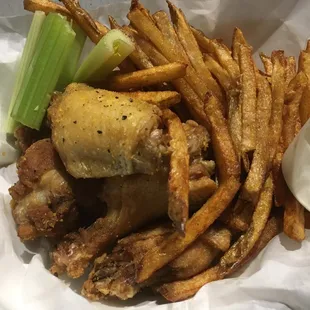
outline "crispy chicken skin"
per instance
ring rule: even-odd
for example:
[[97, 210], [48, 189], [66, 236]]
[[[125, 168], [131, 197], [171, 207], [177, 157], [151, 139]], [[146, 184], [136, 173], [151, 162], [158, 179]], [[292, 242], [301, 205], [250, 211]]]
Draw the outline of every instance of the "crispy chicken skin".
[[135, 279], [137, 267], [142, 257], [148, 250], [158, 246], [173, 232], [173, 228], [167, 225], [163, 225], [140, 233], [133, 234], [120, 240], [113, 250], [111, 254], [104, 254], [95, 260], [94, 266], [87, 280], [83, 285], [82, 294], [86, 297], [92, 300], [98, 300], [110, 297], [116, 297], [123, 300], [131, 298], [143, 288], [149, 286], [156, 286], [160, 284], [183, 279], [187, 279], [203, 271], [209, 266], [220, 251], [204, 241], [204, 237], [209, 233], [207, 231], [177, 258], [162, 269], [155, 273], [148, 281], [141, 283], [136, 283]]
[[13, 216], [16, 223], [19, 237], [23, 240], [32, 240], [40, 236], [53, 237], [61, 236], [65, 234], [75, 227], [78, 221], [78, 214], [71, 187], [65, 173], [58, 155], [54, 149], [50, 139], [44, 139], [36, 142], [30, 146], [19, 160], [18, 165], [17, 164], [19, 180], [9, 191], [12, 197], [11, 203]]
[[97, 178], [110, 177], [118, 175], [128, 175], [138, 173], [151, 174], [157, 171], [161, 160], [160, 144], [161, 140], [161, 109], [140, 100], [130, 98], [121, 94], [100, 89], [95, 89], [84, 84], [69, 84], [64, 93], [57, 96], [48, 111], [48, 116], [51, 123], [53, 143], [61, 158], [68, 172], [75, 178]]
[[[123, 177], [119, 176], [105, 179], [103, 189], [101, 196], [101, 200], [106, 202], [108, 211], [106, 216], [97, 220], [94, 224], [85, 229], [82, 229], [78, 232], [67, 235], [52, 254], [53, 264], [51, 270], [52, 273], [59, 274], [66, 272], [71, 277], [75, 278], [79, 277], [83, 274], [85, 269], [93, 259], [102, 253], [108, 245], [116, 241], [116, 239], [138, 229], [149, 222], [163, 216], [167, 213], [168, 199], [167, 185], [168, 177], [168, 164], [162, 165], [161, 170], [152, 175], [144, 175], [140, 174]], [[186, 131], [191, 133], [188, 137], [188, 143], [192, 145], [193, 155], [196, 160], [208, 146], [208, 135], [205, 129], [191, 121]], [[201, 186], [203, 193], [197, 195], [197, 188], [192, 186], [195, 191], [193, 197], [190, 196], [190, 201], [195, 205], [202, 203], [213, 193], [216, 188], [215, 183], [210, 179]], [[205, 177], [209, 177], [212, 172], [208, 171], [209, 174], [204, 174]], [[198, 135], [192, 135], [194, 130]]]

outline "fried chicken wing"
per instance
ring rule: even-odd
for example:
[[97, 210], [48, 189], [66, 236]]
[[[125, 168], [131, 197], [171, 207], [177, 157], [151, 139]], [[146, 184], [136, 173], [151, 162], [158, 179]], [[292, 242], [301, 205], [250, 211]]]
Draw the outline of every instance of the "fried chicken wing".
[[151, 174], [157, 171], [160, 166], [161, 158], [161, 110], [157, 107], [146, 102], [117, 93], [90, 87], [83, 84], [71, 84], [66, 88], [65, 92], [56, 98], [48, 111], [52, 132], [52, 140], [68, 172], [76, 178], [97, 178], [110, 177], [118, 175], [128, 175], [136, 173]]
[[[50, 271], [55, 274], [59, 274], [66, 272], [71, 277], [75, 278], [79, 277], [83, 274], [85, 269], [93, 259], [102, 253], [108, 245], [116, 241], [116, 239], [136, 230], [150, 222], [167, 214], [168, 198], [167, 184], [168, 180], [168, 165], [163, 165], [157, 173], [152, 175], [145, 175], [141, 174], [122, 177], [113, 177], [105, 179], [102, 192], [100, 196], [102, 201], [106, 202], [108, 211], [106, 216], [97, 220], [94, 224], [85, 229], [82, 229], [78, 232], [67, 235], [52, 254], [53, 264]], [[194, 122], [188, 125], [189, 130], [184, 130], [191, 135], [187, 136], [188, 142], [193, 145], [192, 149], [196, 157], [206, 149], [208, 144], [208, 136], [206, 130], [201, 127]], [[216, 189], [216, 185], [213, 180], [207, 178], [196, 184], [191, 180], [190, 187], [194, 193], [190, 193], [190, 202], [196, 206], [205, 201]], [[201, 177], [208, 176], [213, 173], [209, 169], [207, 175], [202, 173]], [[194, 129], [198, 135], [192, 135]]]
[[63, 167], [58, 155], [54, 149], [50, 139], [44, 139], [36, 142], [29, 147], [20, 159], [18, 163], [18, 172], [19, 180], [9, 191], [12, 197], [11, 203], [13, 216], [16, 223], [19, 237], [23, 240], [32, 240], [40, 236], [52, 237], [61, 236], [76, 227], [78, 220], [78, 213], [69, 179], [66, 175]]
[[[135, 279], [136, 273], [136, 267], [147, 250], [159, 246], [174, 230], [167, 225], [163, 225], [140, 233], [133, 234], [118, 241], [117, 245], [113, 250], [111, 254], [105, 254], [95, 260], [95, 263], [87, 281], [85, 282], [81, 293], [86, 297], [93, 300], [99, 300], [108, 297], [115, 297], [125, 300], [131, 298], [140, 291], [144, 287], [153, 286], [177, 280], [186, 279], [190, 278], [206, 269], [220, 252], [220, 250], [210, 245], [214, 240], [220, 236], [224, 243], [230, 244], [231, 239], [231, 235], [226, 228], [211, 227], [211, 232], [207, 231], [177, 258], [162, 269], [155, 273], [148, 281], [141, 283], [136, 283]], [[225, 233], [225, 238], [222, 237]]]

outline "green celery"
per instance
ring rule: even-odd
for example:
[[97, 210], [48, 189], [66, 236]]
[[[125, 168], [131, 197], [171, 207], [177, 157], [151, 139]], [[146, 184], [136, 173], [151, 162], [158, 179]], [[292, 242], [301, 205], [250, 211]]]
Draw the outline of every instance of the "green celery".
[[39, 130], [52, 94], [54, 90], [74, 40], [75, 34], [66, 18], [56, 13], [49, 13], [44, 22], [32, 60], [24, 78], [23, 82], [11, 114], [12, 118], [24, 125]]
[[122, 31], [115, 29], [110, 31], [103, 37], [86, 58], [78, 70], [74, 78], [74, 82], [88, 82], [99, 81], [105, 79], [113, 70], [116, 67], [135, 49], [134, 45], [130, 38], [125, 35]]
[[72, 82], [75, 74], [78, 68], [78, 64], [87, 36], [83, 30], [75, 23], [74, 23], [72, 27], [76, 34], [76, 36], [71, 48], [71, 49], [62, 72], [59, 78], [56, 89], [62, 91], [63, 91], [66, 86]]
[[32, 21], [23, 51], [16, 77], [12, 95], [11, 99], [8, 113], [8, 117], [6, 125], [6, 133], [12, 134], [17, 126], [18, 126], [18, 122], [17, 122], [10, 116], [17, 97], [20, 90], [26, 73], [28, 69], [34, 53], [39, 35], [42, 27], [43, 22], [46, 16], [44, 12], [36, 11], [34, 14]]

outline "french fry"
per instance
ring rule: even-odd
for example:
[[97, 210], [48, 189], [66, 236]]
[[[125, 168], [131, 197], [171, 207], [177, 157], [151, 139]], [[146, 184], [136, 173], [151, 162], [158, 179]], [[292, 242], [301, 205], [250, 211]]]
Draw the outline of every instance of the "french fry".
[[295, 57], [291, 56], [288, 56], [286, 60], [285, 72], [286, 88], [288, 87], [291, 81], [292, 81], [296, 74], [296, 61]]
[[210, 71], [216, 78], [225, 91], [227, 93], [228, 93], [234, 90], [237, 86], [235, 83], [231, 78], [228, 73], [214, 58], [207, 54], [204, 55], [204, 60], [205, 64]]
[[252, 49], [245, 45], [239, 45], [239, 63], [241, 75], [241, 90], [239, 99], [241, 107], [242, 117], [242, 131], [241, 146], [241, 150], [243, 154], [255, 150], [256, 146], [256, 82], [255, 71], [253, 62], [252, 57]]
[[159, 249], [155, 249], [147, 252], [143, 257], [139, 264], [136, 281], [140, 283], [146, 280], [155, 272], [178, 256], [211, 225], [226, 208], [234, 197], [240, 186], [239, 182], [233, 177], [221, 184], [212, 197], [187, 221], [185, 229], [185, 236], [181, 236], [177, 231], [171, 235], [160, 245]]
[[234, 81], [236, 81], [239, 79], [240, 73], [239, 67], [237, 63], [232, 57], [229, 51], [221, 44], [218, 41], [207, 38], [202, 32], [198, 30], [193, 27], [191, 27], [191, 29], [200, 47], [201, 47], [208, 52], [207, 53], [215, 56], [223, 68], [226, 69], [229, 74]]
[[[185, 61], [182, 53], [175, 49], [168, 39], [167, 41], [162, 33], [150, 19], [146, 17], [141, 9], [141, 4], [137, 5], [137, 1], [133, 1], [130, 11], [127, 16], [130, 21], [139, 32], [145, 37], [149, 38], [150, 40], [163, 55], [171, 62], [176, 61], [183, 62]], [[188, 65], [185, 78], [186, 80], [202, 100], [208, 90], [208, 87], [204, 81], [200, 78], [198, 76], [192, 66]]]
[[310, 117], [310, 84], [308, 83], [304, 90], [301, 100], [300, 105], [299, 111], [301, 122], [301, 126], [303, 126], [307, 121]]
[[95, 44], [99, 42], [102, 37], [105, 33], [102, 33], [92, 18], [87, 11], [82, 8], [81, 7], [78, 0], [61, 0], [62, 2], [70, 13], [71, 13], [72, 17], [79, 26], [85, 31], [88, 36]]
[[227, 222], [229, 226], [241, 231], [245, 231], [248, 227], [254, 207], [256, 204], [265, 181], [266, 175], [269, 169], [270, 165], [268, 138], [269, 136], [269, 125], [271, 114], [272, 105], [271, 88], [266, 78], [256, 71], [256, 76], [258, 89], [257, 98], [257, 146], [253, 156], [251, 167], [244, 183], [241, 189], [238, 201], [229, 214]]
[[260, 55], [260, 58], [263, 64], [266, 74], [270, 76], [272, 75], [273, 66], [272, 64], [271, 57], [268, 56], [261, 52], [259, 55]]
[[302, 71], [307, 75], [308, 79], [310, 79], [310, 51], [301, 51], [299, 56], [298, 65], [298, 70], [299, 72]]
[[167, 1], [170, 13], [171, 19], [175, 27], [179, 40], [181, 43], [189, 58], [192, 65], [197, 72], [203, 79], [207, 84], [211, 92], [221, 101], [223, 101], [223, 95], [221, 90], [217, 82], [213, 78], [210, 72], [206, 66], [203, 60], [203, 56], [200, 50], [197, 42], [184, 15], [182, 11], [175, 6], [169, 1]]
[[244, 262], [259, 239], [267, 223], [272, 205], [273, 187], [271, 175], [267, 180], [253, 216], [253, 220], [248, 231], [237, 240], [232, 246], [222, 257], [217, 265], [207, 270], [188, 280], [172, 282], [173, 283], [164, 284], [158, 289], [159, 293], [169, 301], [179, 301], [190, 297], [197, 293], [200, 288], [207, 283], [224, 278], [224, 277], [229, 275], [244, 265]]
[[181, 63], [171, 63], [169, 64], [155, 67], [148, 69], [136, 71], [131, 73], [116, 75], [110, 78], [109, 79], [107, 86], [110, 90], [121, 91], [128, 90], [132, 88], [140, 88], [146, 86], [152, 85], [159, 84], [163, 82], [171, 81], [179, 78], [185, 75], [186, 69], [186, 65]]
[[201, 240], [207, 243], [213, 247], [222, 251], [223, 252], [227, 251], [229, 249], [232, 236], [232, 235], [231, 231], [227, 228], [223, 226], [218, 225], [214, 224], [216, 225], [211, 226], [205, 233], [200, 236], [200, 240]]
[[163, 119], [168, 129], [168, 132], [171, 138], [170, 143], [171, 152], [170, 165], [168, 184], [169, 201], [168, 204], [168, 214], [175, 226], [179, 231], [184, 232], [185, 224], [188, 218], [189, 196], [189, 157], [186, 136], [180, 119], [171, 111], [167, 109], [163, 111]]
[[205, 106], [205, 110], [211, 129], [211, 139], [213, 148], [215, 155], [216, 160], [219, 170], [219, 181], [220, 183], [225, 181], [232, 177], [239, 179], [240, 175], [240, 167], [236, 153], [234, 150], [233, 144], [230, 136], [228, 128], [227, 123], [221, 111], [219, 102], [216, 98], [209, 93], [207, 93], [206, 96]]
[[241, 46], [243, 46], [250, 47], [244, 37], [242, 31], [238, 28], [236, 27], [234, 30], [233, 36], [232, 51], [232, 55], [233, 59], [237, 62], [239, 62], [240, 45]]
[[270, 122], [270, 136], [269, 138], [270, 162], [272, 162], [276, 154], [282, 131], [283, 125], [283, 119], [282, 119], [284, 103], [285, 85], [285, 63], [284, 55], [283, 51], [274, 51], [272, 55], [273, 70], [271, 78], [272, 82], [271, 84], [272, 94], [272, 110]]
[[[38, 11], [42, 11], [46, 13], [48, 13], [52, 12], [61, 14], [70, 18], [73, 18], [71, 12], [61, 5], [53, 2], [49, 0], [24, 0], [24, 9], [33, 12]], [[102, 35], [106, 34], [109, 30], [106, 26], [97, 21], [95, 21], [95, 23]]]
[[217, 187], [216, 183], [211, 179], [208, 177], [202, 177], [202, 178], [195, 180], [190, 180], [189, 182], [190, 194], [189, 199], [190, 197], [190, 204], [198, 204], [203, 203], [216, 191]]
[[284, 204], [284, 216], [283, 229], [285, 234], [292, 239], [297, 241], [301, 241], [305, 239], [305, 225], [304, 208], [295, 198], [289, 190], [286, 196], [286, 200]]
[[172, 91], [152, 91], [148, 92], [123, 92], [121, 93], [129, 97], [134, 98], [145, 101], [149, 103], [157, 106], [162, 109], [163, 109], [169, 108], [177, 104], [181, 101], [181, 96], [178, 92]]

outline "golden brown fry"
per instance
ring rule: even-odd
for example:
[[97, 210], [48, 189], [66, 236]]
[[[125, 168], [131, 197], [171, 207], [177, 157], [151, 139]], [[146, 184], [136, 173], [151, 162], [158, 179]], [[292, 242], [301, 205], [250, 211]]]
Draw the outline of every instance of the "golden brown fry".
[[175, 226], [179, 231], [184, 232], [185, 224], [188, 218], [189, 196], [189, 157], [187, 143], [187, 139], [180, 119], [171, 111], [167, 109], [163, 111], [163, 120], [168, 129], [168, 132], [171, 139], [170, 142], [171, 153], [168, 186], [169, 199], [168, 206], [168, 214]]
[[277, 147], [280, 140], [281, 135], [283, 126], [283, 119], [282, 119], [284, 103], [285, 85], [285, 63], [284, 55], [283, 51], [274, 51], [271, 58], [273, 65], [273, 70], [271, 79], [272, 81], [271, 85], [272, 91], [272, 112], [270, 122], [270, 136], [269, 138], [270, 162], [272, 162], [275, 156], [277, 151]]
[[234, 197], [240, 186], [239, 181], [232, 177], [221, 185], [211, 198], [187, 221], [185, 229], [185, 236], [181, 236], [177, 231], [171, 235], [160, 245], [159, 249], [148, 251], [139, 264], [136, 281], [140, 283], [147, 279], [156, 271], [171, 261], [179, 255], [210, 226], [227, 207]]
[[[24, 9], [33, 12], [38, 11], [42, 11], [46, 13], [52, 12], [59, 13], [70, 18], [72, 18], [72, 14], [63, 6], [59, 4], [53, 2], [49, 0], [24, 0]], [[102, 35], [106, 34], [109, 30], [106, 26], [97, 21], [95, 21], [95, 23], [97, 27], [102, 34]]]
[[305, 225], [304, 208], [288, 190], [285, 201], [284, 206], [284, 216], [283, 229], [285, 234], [292, 239], [297, 241], [301, 241], [305, 239]]
[[190, 192], [190, 204], [198, 204], [203, 203], [216, 191], [217, 187], [216, 183], [211, 179], [208, 177], [203, 177], [201, 178], [196, 180], [190, 180], [189, 184]]
[[239, 67], [237, 63], [232, 57], [229, 51], [221, 44], [218, 41], [207, 38], [201, 31], [194, 28], [195, 27], [190, 27], [200, 47], [201, 47], [208, 52], [207, 53], [214, 55], [218, 60], [222, 67], [227, 70], [227, 71], [233, 80], [236, 81], [239, 79], [240, 73]]
[[253, 216], [253, 220], [249, 230], [236, 241], [232, 246], [222, 257], [216, 266], [188, 280], [172, 282], [161, 286], [158, 291], [169, 301], [179, 301], [190, 297], [197, 293], [200, 288], [207, 283], [223, 278], [228, 275], [229, 275], [244, 265], [244, 262], [259, 239], [267, 223], [272, 205], [273, 187], [271, 175], [267, 180]]
[[71, 13], [72, 17], [79, 26], [85, 31], [88, 36], [95, 44], [98, 43], [104, 34], [99, 29], [94, 21], [87, 11], [80, 7], [79, 1], [77, 0], [61, 0], [70, 13]]
[[140, 88], [146, 86], [158, 84], [165, 82], [174, 80], [179, 78], [185, 75], [186, 69], [186, 65], [181, 63], [175, 63], [177, 62], [155, 67], [137, 71], [131, 73], [116, 75], [110, 78], [108, 81], [107, 87], [111, 90], [119, 91], [128, 90], [132, 88]]
[[137, 92], [122, 92], [122, 94], [126, 95], [129, 97], [134, 98], [148, 102], [157, 106], [163, 109], [169, 108], [177, 104], [181, 101], [181, 96], [178, 92], [172, 91], [157, 91], [143, 92], [139, 91]]
[[167, 0], [168, 5], [172, 21], [174, 25], [179, 39], [189, 58], [192, 65], [197, 72], [203, 79], [207, 84], [209, 89], [219, 100], [223, 101], [223, 95], [221, 90], [219, 86], [212, 76], [210, 72], [206, 66], [203, 60], [203, 56], [200, 50], [196, 40], [184, 15], [182, 11], [175, 6], [169, 1]]
[[296, 60], [294, 56], [288, 56], [286, 60], [285, 73], [286, 87], [288, 87], [288, 86], [295, 76], [296, 74]]
[[303, 71], [310, 80], [310, 52], [305, 51], [301, 51], [299, 56], [298, 65], [298, 72]]
[[270, 76], [272, 75], [273, 66], [272, 64], [271, 57], [268, 56], [261, 52], [259, 55], [260, 55], [260, 58], [263, 64], [265, 71], [266, 74]]
[[[170, 41], [165, 38], [160, 30], [156, 26], [149, 18], [145, 16], [141, 9], [141, 5], [138, 6], [136, 5], [137, 1], [133, 1], [130, 11], [127, 16], [130, 21], [139, 32], [145, 37], [149, 38], [150, 40], [163, 55], [171, 62], [175, 61], [184, 62], [184, 58], [179, 50], [176, 50], [170, 42]], [[185, 78], [186, 80], [203, 101], [204, 96], [208, 89], [208, 87], [204, 81], [200, 79], [191, 65], [188, 65]]]
[[307, 84], [307, 86], [305, 88], [301, 99], [299, 111], [301, 122], [301, 126], [302, 126], [307, 122], [310, 117], [310, 84]]
[[218, 169], [219, 169], [219, 179], [220, 183], [225, 181], [232, 177], [239, 179], [240, 173], [240, 167], [237, 156], [232, 143], [228, 128], [227, 123], [221, 111], [219, 102], [216, 98], [209, 93], [207, 93], [206, 96], [205, 107], [205, 111], [211, 127], [211, 138], [213, 149], [214, 151]]
[[200, 240], [201, 240], [207, 243], [213, 247], [222, 251], [222, 252], [226, 252], [229, 249], [232, 236], [232, 235], [231, 231], [227, 228], [223, 226], [217, 225], [213, 225], [202, 235], [200, 236]]
[[205, 64], [210, 71], [216, 78], [225, 91], [227, 93], [231, 91], [237, 87], [236, 83], [231, 78], [228, 73], [214, 58], [207, 54], [204, 55], [204, 60]]
[[241, 150], [244, 154], [250, 151], [255, 150], [256, 146], [256, 81], [254, 64], [252, 58], [252, 49], [245, 45], [239, 45], [239, 63], [241, 75], [241, 90], [239, 99], [241, 107], [242, 115], [242, 129]]
[[244, 37], [242, 31], [238, 28], [236, 27], [234, 30], [233, 36], [232, 51], [232, 55], [233, 59], [237, 62], [239, 62], [239, 58], [240, 46], [245, 46], [250, 47]]

